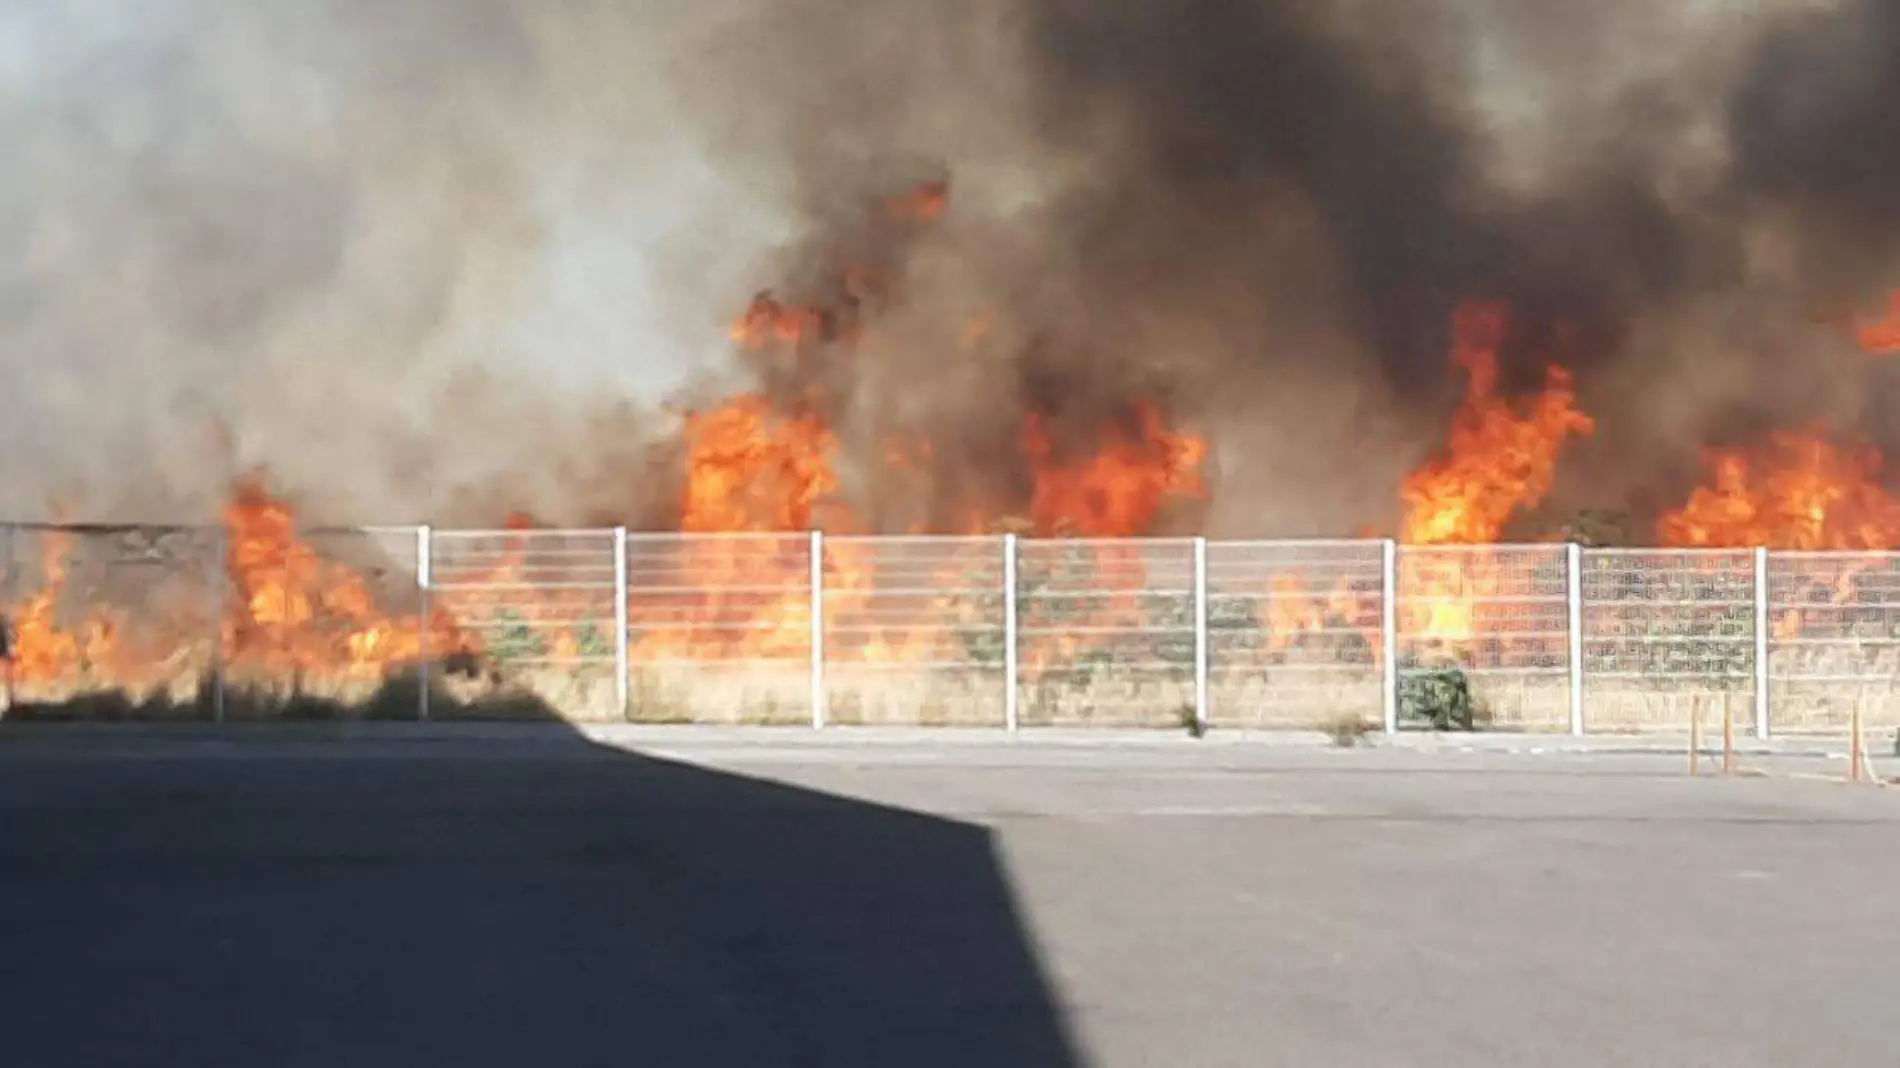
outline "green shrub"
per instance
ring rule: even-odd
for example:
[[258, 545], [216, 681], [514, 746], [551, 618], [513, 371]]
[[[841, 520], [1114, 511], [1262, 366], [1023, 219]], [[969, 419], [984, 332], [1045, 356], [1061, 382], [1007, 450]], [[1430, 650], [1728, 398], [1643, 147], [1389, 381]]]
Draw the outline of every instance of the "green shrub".
[[1608, 509], [1583, 509], [1576, 514], [1558, 530], [1559, 540], [1576, 543], [1586, 548], [1627, 546], [1632, 543], [1633, 519], [1627, 512]]
[[494, 618], [485, 630], [488, 643], [488, 655], [495, 663], [503, 665], [545, 657], [548, 651], [545, 633], [537, 629], [519, 612], [510, 607], [497, 610]]
[[1401, 720], [1428, 723], [1433, 730], [1473, 730], [1475, 717], [1475, 704], [1467, 675], [1461, 666], [1448, 662], [1430, 666], [1402, 665], [1399, 683], [1398, 709]]

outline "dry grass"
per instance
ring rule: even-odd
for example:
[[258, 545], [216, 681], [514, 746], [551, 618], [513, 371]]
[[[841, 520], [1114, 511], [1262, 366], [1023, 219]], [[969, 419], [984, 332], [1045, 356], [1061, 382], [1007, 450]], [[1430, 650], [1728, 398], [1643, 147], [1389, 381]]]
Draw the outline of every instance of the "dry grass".
[[1324, 724], [1340, 716], [1357, 715], [1381, 718], [1383, 706], [1382, 676], [1378, 670], [1317, 673], [1310, 670], [1269, 668], [1247, 671], [1215, 672], [1210, 680], [1209, 697], [1214, 725], [1234, 729], [1324, 729]]
[[148, 687], [40, 685], [16, 689], [10, 694], [0, 718], [17, 722], [306, 722], [411, 721], [419, 718], [426, 688], [429, 710], [435, 718], [534, 721], [557, 721], [570, 718], [531, 689], [514, 684], [478, 688], [454, 685], [438, 678], [425, 682], [419, 672], [406, 672], [378, 680], [343, 679], [264, 682], [232, 679], [220, 689], [210, 675]]
[[1347, 712], [1335, 715], [1324, 720], [1319, 725], [1320, 729], [1330, 737], [1336, 746], [1343, 748], [1353, 748], [1365, 741], [1368, 735], [1380, 729], [1380, 724], [1359, 714]]
[[[805, 660], [737, 665], [635, 665], [622, 709], [610, 670], [547, 668], [501, 676], [438, 664], [428, 674], [428, 714], [440, 720], [554, 718], [577, 722], [809, 724], [813, 699]], [[878, 726], [1000, 727], [1005, 721], [1005, 690], [1000, 670], [917, 670], [898, 665], [830, 665], [826, 678], [827, 723]], [[1378, 721], [1383, 703], [1378, 670], [1325, 671], [1271, 668], [1217, 673], [1210, 679], [1211, 728], [1332, 730], [1343, 723]], [[5, 702], [7, 718], [206, 722], [219, 715], [219, 699], [202, 664], [182, 660], [154, 681], [132, 687], [99, 675], [12, 687]], [[1059, 676], [1024, 680], [1018, 697], [1023, 726], [1181, 728], [1192, 713], [1193, 683], [1176, 674], [1103, 670], [1088, 680]], [[227, 675], [221, 713], [228, 721], [417, 719], [423, 703], [423, 677], [412, 670], [392, 676], [271, 678], [235, 672]], [[1592, 733], [1683, 732], [1699, 703], [1708, 726], [1718, 725], [1725, 706], [1743, 735], [1754, 732], [1753, 695], [1746, 689], [1721, 692], [1698, 680], [1585, 679], [1585, 720]], [[1784, 734], [1841, 734], [1857, 701], [1870, 734], [1900, 728], [1900, 693], [1894, 680], [1857, 681], [1776, 683], [1773, 729]], [[1473, 673], [1469, 675], [1483, 730], [1552, 732], [1568, 730], [1570, 693], [1564, 673]], [[1800, 673], [1851, 675], [1861, 662], [1836, 654], [1799, 663]], [[1777, 658], [1777, 672], [1798, 670], [1792, 659]]]

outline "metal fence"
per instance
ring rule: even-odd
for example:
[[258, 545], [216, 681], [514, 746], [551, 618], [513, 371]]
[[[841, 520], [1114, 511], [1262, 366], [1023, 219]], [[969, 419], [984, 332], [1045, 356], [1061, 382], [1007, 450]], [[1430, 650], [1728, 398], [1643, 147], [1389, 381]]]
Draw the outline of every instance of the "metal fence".
[[605, 530], [513, 530], [70, 527], [0, 526], [0, 609], [6, 620], [5, 715], [20, 718], [160, 719], [502, 717], [602, 720], [995, 726], [1086, 725], [1308, 728], [1352, 721], [1391, 731], [1418, 725], [1421, 686], [1453, 676], [1469, 691], [1478, 725], [1510, 730], [1588, 732], [1684, 731], [1692, 715], [1731, 716], [1742, 733], [1840, 732], [1857, 706], [1867, 727], [1900, 726], [1900, 554], [1580, 548], [1566, 545], [1406, 547], [1388, 541], [1042, 540], [1001, 537], [828, 537], [815, 534], [677, 535]]
[[1748, 550], [1589, 550], [1580, 557], [1582, 720], [1591, 729], [1629, 731], [1682, 727], [1697, 706], [1727, 712], [1744, 734], [1760, 726], [1755, 704], [1759, 649], [1754, 635], [1757, 606], [1757, 555]]
[[1396, 549], [1397, 673], [1402, 696], [1409, 683], [1430, 672], [1457, 670], [1468, 679], [1478, 719], [1504, 729], [1565, 730], [1571, 719], [1569, 556], [1565, 545], [1428, 547]]
[[1387, 583], [1387, 554], [1379, 542], [1220, 542], [1206, 543], [1206, 617], [1210, 683], [1207, 717], [1224, 725], [1252, 727], [1301, 727], [1357, 710], [1373, 719], [1383, 717], [1385, 685], [1384, 650], [1391, 647], [1382, 592]]

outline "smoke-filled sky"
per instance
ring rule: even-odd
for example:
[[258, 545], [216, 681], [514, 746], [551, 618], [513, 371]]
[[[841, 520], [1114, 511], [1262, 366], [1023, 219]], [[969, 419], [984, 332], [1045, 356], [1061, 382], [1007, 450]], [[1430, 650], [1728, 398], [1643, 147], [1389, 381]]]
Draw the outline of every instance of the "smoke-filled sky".
[[[1460, 385], [1443, 362], [1450, 311], [1466, 298], [1506, 300], [1518, 311], [1505, 382], [1534, 389], [1545, 360], [1571, 365], [1599, 433], [1565, 462], [1567, 500], [1638, 505], [1694, 474], [1698, 445], [1819, 418], [1900, 446], [1900, 428], [1881, 419], [1892, 377], [1851, 352], [1836, 326], [1898, 281], [1900, 5], [1882, 0], [1719, 2], [1115, 0], [719, 0], [699, 3], [508, 0], [150, 0], [103, 3], [0, 0], [0, 370], [0, 443], [11, 461], [0, 502], [11, 515], [202, 516], [237, 468], [256, 465], [326, 518], [386, 521], [479, 519], [484, 509], [523, 508], [554, 522], [647, 517], [659, 478], [645, 447], [670, 428], [656, 404], [703, 374], [724, 373], [723, 325], [760, 286], [809, 296], [841, 257], [877, 265], [876, 339], [832, 368], [839, 420], [872, 434], [910, 427], [936, 441], [943, 485], [983, 479], [1025, 408], [1048, 412], [1081, 439], [1133, 395], [1156, 395], [1216, 441], [1214, 531], [1330, 534], [1391, 518], [1399, 478], [1438, 440]], [[925, 234], [865, 232], [864, 200], [948, 175], [952, 208]]]

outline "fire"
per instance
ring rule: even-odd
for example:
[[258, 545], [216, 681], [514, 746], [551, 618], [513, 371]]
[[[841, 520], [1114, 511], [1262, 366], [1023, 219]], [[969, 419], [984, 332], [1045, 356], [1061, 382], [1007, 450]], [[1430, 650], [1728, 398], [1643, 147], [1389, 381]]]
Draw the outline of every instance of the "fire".
[[784, 415], [760, 394], [741, 394], [709, 412], [688, 415], [685, 430], [688, 451], [686, 482], [681, 508], [680, 530], [690, 533], [776, 532], [813, 529], [821, 507], [830, 501], [839, 484], [835, 468], [837, 439], [814, 414]]
[[[1760, 546], [1793, 551], [1866, 551], [1900, 547], [1900, 502], [1880, 482], [1883, 464], [1879, 453], [1869, 447], [1838, 444], [1819, 432], [1782, 431], [1772, 435], [1765, 446], [1754, 450], [1728, 449], [1710, 451], [1711, 484], [1696, 489], [1683, 507], [1660, 520], [1657, 533], [1665, 544], [1690, 547], [1741, 548]], [[1777, 582], [1803, 588], [1800, 594], [1784, 587], [1781, 596], [1806, 606], [1846, 604], [1861, 595], [1857, 585], [1872, 566], [1870, 559], [1831, 564], [1818, 559], [1783, 561]], [[1791, 639], [1804, 627], [1808, 607], [1783, 608], [1770, 623], [1774, 638]]]
[[1270, 581], [1265, 620], [1267, 648], [1272, 651], [1282, 651], [1295, 644], [1301, 635], [1320, 631], [1325, 626], [1325, 604], [1318, 596], [1309, 594], [1306, 582], [1295, 574], [1278, 574]]
[[360, 572], [322, 555], [300, 537], [293, 509], [267, 492], [260, 477], [241, 479], [224, 512], [228, 576], [238, 604], [225, 616], [223, 645], [226, 662], [240, 669], [252, 667], [274, 674], [295, 673], [356, 679], [377, 678], [394, 666], [471, 650], [472, 638], [459, 632], [445, 611], [438, 610], [426, 623], [416, 615], [389, 615], [378, 607], [377, 598]]
[[1351, 580], [1343, 577], [1335, 581], [1330, 590], [1322, 590], [1299, 574], [1281, 573], [1270, 580], [1264, 601], [1263, 644], [1267, 654], [1283, 654], [1309, 640], [1323, 642], [1339, 630], [1355, 631], [1368, 643], [1374, 662], [1381, 654], [1383, 635], [1377, 622], [1379, 611], [1376, 591], [1370, 595], [1352, 588]]
[[1665, 516], [1658, 524], [1659, 539], [1666, 545], [1689, 547], [1749, 547], [1761, 545], [1790, 550], [1867, 550], [1900, 547], [1900, 502], [1881, 485], [1882, 457], [1870, 448], [1839, 445], [1820, 434], [1785, 431], [1772, 434], [1766, 447], [1752, 452], [1738, 449], [1712, 450], [1709, 457], [1713, 484], [1696, 489], [1682, 508]]
[[[667, 559], [669, 591], [640, 597], [632, 612], [634, 659], [779, 659], [803, 655], [810, 641], [809, 552], [803, 539], [782, 536], [810, 531], [857, 532], [867, 527], [841, 493], [839, 433], [817, 413], [824, 406], [777, 399], [801, 393], [795, 380], [787, 388], [735, 394], [709, 410], [688, 416], [683, 432], [685, 467], [677, 529], [686, 533], [731, 535], [682, 546]], [[1059, 449], [1041, 415], [1025, 415], [1018, 441], [1030, 491], [1024, 505], [1030, 528], [1037, 534], [1112, 537], [1151, 533], [1172, 501], [1204, 496], [1205, 441], [1169, 425], [1158, 405], [1135, 403], [1125, 424], [1099, 427], [1096, 442], [1086, 451]], [[880, 574], [905, 569], [873, 548], [833, 542], [823, 560], [828, 625], [850, 638], [830, 655], [856, 661], [923, 660], [937, 656], [959, 623], [971, 624], [969, 603], [929, 594], [930, 606], [894, 601], [881, 589]], [[746, 352], [777, 356], [814, 340], [832, 348], [800, 350], [801, 360], [768, 362], [773, 374], [809, 371], [804, 358], [849, 348], [863, 339], [855, 319], [839, 329], [824, 309], [786, 303], [768, 291], [756, 295], [731, 328], [732, 338]], [[878, 203], [873, 222], [928, 223], [945, 212], [948, 184], [933, 181]], [[929, 440], [885, 434], [870, 462], [926, 480], [936, 452]], [[898, 582], [904, 588], [957, 587], [969, 561], [958, 558], [938, 565], [943, 573], [928, 580], [906, 572]], [[839, 270], [841, 291], [853, 297], [882, 289], [880, 274], [854, 263]], [[961, 533], [994, 529], [1005, 516], [981, 510], [959, 518]]]
[[1096, 453], [1078, 460], [1060, 460], [1042, 421], [1034, 412], [1025, 417], [1021, 444], [1034, 469], [1035, 488], [1028, 512], [1037, 531], [1045, 535], [1066, 531], [1084, 537], [1112, 537], [1142, 534], [1151, 529], [1165, 504], [1175, 499], [1204, 497], [1205, 489], [1201, 468], [1206, 456], [1206, 442], [1197, 436], [1170, 430], [1152, 404], [1143, 402], [1135, 407], [1135, 426], [1130, 430], [1116, 429]]
[[[709, 412], [688, 417], [686, 475], [679, 528], [690, 533], [755, 536], [700, 541], [682, 548], [668, 570], [677, 569], [679, 592], [639, 599], [632, 655], [641, 662], [676, 659], [773, 660], [796, 658], [808, 649], [811, 613], [808, 588], [809, 555], [802, 539], [762, 537], [814, 530], [855, 531], [859, 521], [839, 495], [838, 439], [814, 413], [783, 413], [761, 394], [740, 394]], [[1168, 426], [1156, 406], [1141, 404], [1126, 427], [1110, 427], [1098, 448], [1082, 456], [1059, 456], [1039, 417], [1025, 417], [1020, 444], [1031, 475], [1030, 524], [1036, 533], [1110, 537], [1149, 533], [1171, 502], [1203, 495], [1204, 440]], [[931, 594], [931, 606], [872, 599], [883, 563], [876, 552], [846, 543], [832, 543], [824, 565], [828, 625], [854, 637], [833, 656], [858, 662], [921, 661], [937, 657], [957, 627], [976, 625], [970, 604]], [[909, 468], [933, 455], [929, 441], [886, 440], [880, 459], [892, 467]], [[907, 575], [903, 585], [955, 587], [967, 560], [953, 558], [930, 581]], [[1093, 546], [1086, 553], [1103, 568], [1139, 568], [1141, 563]], [[969, 520], [972, 530], [994, 527], [999, 517], [976, 514]], [[1126, 597], [1102, 609], [1127, 615]]]
[[[224, 593], [198, 594], [195, 602], [222, 601], [222, 611], [202, 612], [203, 603], [177, 613], [175, 631], [129, 641], [110, 609], [91, 606], [75, 626], [64, 626], [59, 618], [77, 539], [70, 532], [48, 531], [42, 538], [42, 585], [8, 614], [14, 629], [12, 677], [16, 683], [52, 685], [57, 689], [98, 686], [141, 687], [178, 682], [180, 675], [210, 670], [215, 660], [228, 671], [262, 677], [374, 681], [398, 666], [474, 651], [476, 642], [456, 626], [446, 611], [438, 609], [425, 624], [419, 616], [386, 613], [364, 576], [344, 564], [325, 558], [301, 537], [292, 507], [268, 493], [260, 476], [240, 479], [222, 516]], [[88, 598], [114, 596], [109, 588], [85, 591]]]
[[893, 218], [927, 221], [933, 220], [943, 212], [948, 202], [949, 185], [945, 181], [933, 181], [920, 184], [909, 192], [886, 201], [886, 212]]
[[730, 335], [735, 343], [748, 348], [763, 348], [773, 344], [794, 345], [802, 340], [818, 336], [823, 323], [822, 313], [815, 309], [781, 303], [769, 290], [756, 295], [746, 309], [730, 328]]
[[[1407, 477], [1401, 492], [1406, 508], [1400, 539], [1408, 545], [1484, 546], [1499, 541], [1512, 514], [1541, 502], [1552, 486], [1561, 448], [1571, 436], [1594, 433], [1595, 421], [1578, 409], [1570, 375], [1560, 367], [1547, 367], [1545, 389], [1521, 408], [1495, 394], [1499, 348], [1509, 321], [1503, 307], [1493, 304], [1469, 304], [1454, 316], [1452, 362], [1468, 374], [1465, 402], [1455, 417], [1446, 451]], [[1429, 643], [1458, 647], [1492, 628], [1487, 620], [1474, 618], [1474, 606], [1493, 600], [1503, 590], [1506, 578], [1490, 551], [1474, 549], [1426, 553], [1413, 550], [1401, 555], [1399, 580], [1403, 598], [1402, 629]]]
[[1856, 332], [1859, 343], [1869, 353], [1884, 355], [1900, 355], [1900, 291], [1895, 291], [1890, 297], [1890, 307], [1883, 317], [1871, 319], [1865, 317], [1859, 321]]
[[[1170, 428], [1155, 405], [1146, 401], [1135, 404], [1130, 424], [1110, 427], [1094, 451], [1079, 457], [1060, 457], [1044, 421], [1033, 411], [1025, 417], [1019, 443], [1032, 468], [1034, 486], [1027, 514], [1034, 534], [1085, 539], [1119, 539], [1151, 533], [1170, 502], [1203, 498], [1206, 491], [1202, 469], [1207, 453], [1206, 441], [1197, 435]], [[1149, 568], [1141, 550], [1131, 542], [1082, 540], [1071, 543], [1066, 566], [1043, 578], [1051, 588], [1071, 595], [1064, 601], [1036, 600], [1026, 612], [1025, 626], [1051, 629], [1053, 640], [1031, 649], [1022, 666], [1025, 678], [1035, 679], [1059, 664], [1068, 665], [1090, 645], [1111, 633], [1137, 630], [1154, 622], [1141, 592], [1146, 586]], [[1055, 604], [1064, 604], [1061, 617], [1053, 617]]]
[[376, 678], [394, 664], [417, 662], [424, 654], [424, 633], [429, 630], [434, 654], [442, 656], [465, 645], [445, 617], [439, 616], [427, 628], [418, 617], [392, 617], [378, 609], [376, 596], [359, 573], [322, 555], [300, 538], [293, 509], [267, 492], [260, 477], [241, 480], [223, 514], [228, 547], [227, 572], [238, 603], [223, 621], [225, 658], [236, 667], [255, 667], [274, 674], [295, 673], [331, 674], [347, 678]]
[[1570, 436], [1594, 433], [1594, 421], [1578, 409], [1569, 372], [1554, 366], [1546, 370], [1546, 388], [1521, 412], [1496, 394], [1497, 354], [1508, 319], [1502, 306], [1476, 303], [1460, 309], [1454, 319], [1452, 361], [1469, 375], [1464, 405], [1455, 418], [1446, 452], [1408, 477], [1401, 492], [1406, 508], [1401, 540], [1409, 544], [1480, 544], [1498, 541], [1510, 516], [1520, 508], [1535, 507], [1550, 490], [1561, 448]]
[[[686, 465], [678, 528], [685, 533], [734, 535], [794, 533], [851, 521], [837, 498], [837, 437], [813, 412], [783, 413], [761, 394], [743, 392], [711, 410], [689, 414], [685, 423]], [[674, 590], [639, 600], [630, 608], [630, 620], [638, 633], [630, 652], [637, 661], [706, 656], [722, 659], [774, 659], [795, 656], [809, 644], [809, 559], [801, 542], [765, 537], [700, 541], [683, 546], [668, 568]], [[775, 322], [804, 322], [803, 313], [780, 314]], [[786, 330], [772, 335], [786, 340]]]
[[67, 558], [74, 541], [69, 533], [49, 532], [43, 537], [42, 558], [44, 585], [13, 614], [15, 648], [13, 669], [15, 681], [47, 681], [84, 673], [91, 663], [110, 653], [110, 630], [102, 621], [88, 623], [78, 635], [61, 628], [57, 616], [58, 603], [68, 574]]

